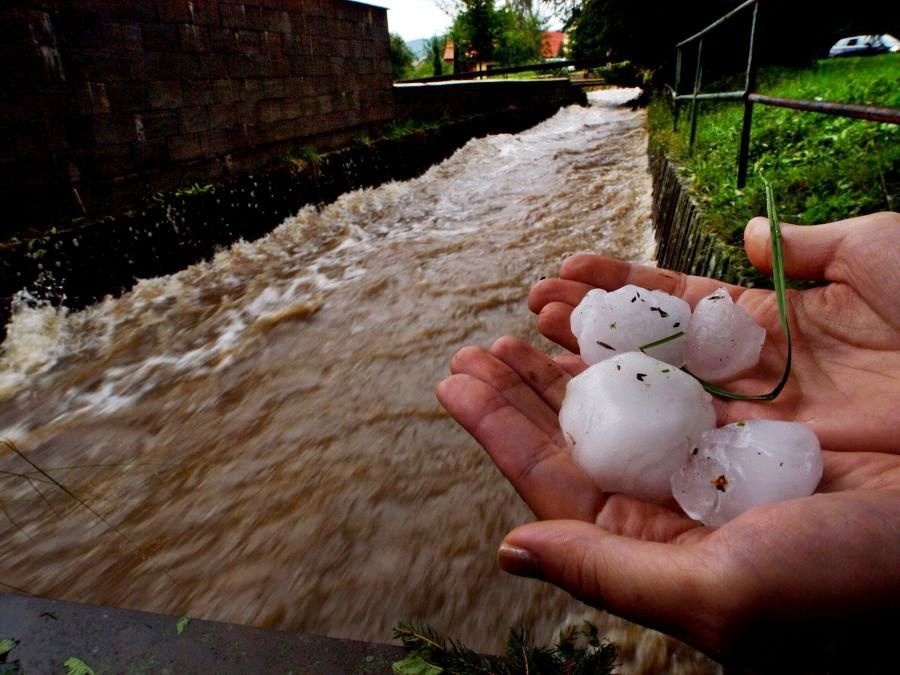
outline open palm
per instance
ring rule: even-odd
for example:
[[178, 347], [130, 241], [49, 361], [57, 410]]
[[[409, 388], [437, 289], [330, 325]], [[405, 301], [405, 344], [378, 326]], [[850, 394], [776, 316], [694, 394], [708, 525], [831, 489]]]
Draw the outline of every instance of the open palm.
[[[465, 348], [453, 358], [450, 377], [438, 386], [438, 396], [450, 413], [482, 444], [541, 521], [510, 532], [501, 548], [500, 563], [506, 570], [551, 581], [593, 605], [675, 635], [722, 660], [773, 666], [824, 659], [833, 666], [853, 641], [867, 643], [867, 652], [852, 651], [853, 664], [861, 666], [884, 630], [897, 625], [885, 619], [900, 602], [900, 459], [897, 450], [900, 356], [900, 284], [896, 261], [900, 231], [900, 216], [885, 214], [814, 228], [784, 228], [786, 267], [790, 275], [827, 279], [830, 285], [791, 294], [795, 368], [787, 388], [775, 403], [726, 402], [719, 407], [720, 422], [756, 417], [791, 419], [811, 424], [824, 446], [825, 474], [815, 496], [756, 508], [716, 530], [692, 522], [674, 505], [653, 505], [621, 495], [606, 495], [573, 463], [560, 436], [557, 415], [570, 374], [585, 366], [574, 356], [553, 359], [512, 338], [502, 338], [489, 349]], [[676, 293], [692, 304], [721, 285], [717, 282], [591, 256], [577, 256], [564, 263], [560, 279], [540, 282], [531, 293], [530, 306], [540, 313], [539, 327], [546, 336], [575, 351], [567, 320], [574, 306], [592, 286], [612, 290], [628, 283]], [[727, 384], [731, 388], [753, 393], [768, 390], [780, 375], [786, 353], [771, 292], [730, 287], [731, 294], [769, 333], [762, 360], [754, 375]], [[753, 263], [766, 270], [768, 241], [763, 222], [748, 226], [747, 249]]]

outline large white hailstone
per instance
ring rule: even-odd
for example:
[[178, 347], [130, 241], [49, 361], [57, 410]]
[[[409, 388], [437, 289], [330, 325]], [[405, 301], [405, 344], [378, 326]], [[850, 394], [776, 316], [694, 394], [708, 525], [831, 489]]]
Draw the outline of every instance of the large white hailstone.
[[755, 323], [743, 307], [734, 304], [727, 290], [722, 288], [699, 301], [694, 310], [687, 333], [685, 357], [685, 367], [698, 378], [714, 382], [726, 380], [757, 364], [766, 335], [765, 329]]
[[[661, 291], [652, 291], [633, 285], [626, 285], [612, 292], [596, 289], [590, 291], [572, 313], [570, 323], [573, 334], [577, 338], [582, 359], [589, 364], [594, 364], [620, 353], [636, 351], [643, 346], [687, 330], [691, 315], [690, 306], [681, 299]], [[683, 335], [675, 339], [645, 350], [647, 354], [678, 367], [683, 365], [686, 339]]]
[[811, 495], [820, 481], [823, 471], [821, 449], [817, 437], [806, 425], [800, 423], [768, 420], [749, 420], [732, 424], [704, 433], [688, 461], [671, 479], [673, 496], [688, 516], [707, 525], [719, 526], [754, 506]]
[[626, 352], [593, 365], [568, 382], [559, 417], [560, 425], [575, 460], [603, 491], [623, 493], [646, 500], [661, 502], [671, 497], [670, 476], [684, 463], [704, 432], [715, 427], [715, 415], [711, 397], [694, 378], [673, 366], [638, 352]]

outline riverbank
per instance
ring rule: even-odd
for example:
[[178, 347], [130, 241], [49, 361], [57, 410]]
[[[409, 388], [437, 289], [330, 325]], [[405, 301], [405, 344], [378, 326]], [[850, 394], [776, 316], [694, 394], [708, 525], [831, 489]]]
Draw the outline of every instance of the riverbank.
[[[751, 174], [744, 190], [736, 187], [736, 160], [743, 106], [739, 103], [701, 103], [695, 147], [692, 153], [688, 143], [690, 125], [687, 112], [682, 114], [678, 131], [672, 131], [671, 102], [658, 96], [649, 107], [650, 157], [668, 157], [674, 178], [687, 201], [680, 204], [668, 194], [662, 217], [701, 220], [704, 236], [714, 238], [721, 272], [721, 256], [729, 259], [724, 273], [729, 281], [763, 283], [748, 264], [742, 248], [742, 229], [751, 216], [765, 214], [765, 191], [753, 167], [758, 167], [773, 184], [782, 220], [799, 224], [816, 224], [876, 211], [900, 209], [900, 126], [762, 106], [755, 106], [750, 151]], [[832, 101], [900, 108], [900, 92], [895, 85], [900, 54], [821, 61], [802, 71], [779, 68], [763, 69], [759, 74], [759, 92], [775, 96]], [[684, 264], [695, 268], [704, 266], [681, 250], [669, 252], [660, 263]], [[708, 90], [741, 88], [729, 82], [708, 86]], [[676, 208], [691, 214], [674, 216]]]
[[[28, 288], [29, 301], [46, 301], [76, 309], [128, 290], [140, 279], [169, 274], [212, 256], [214, 252], [241, 239], [252, 240], [265, 234], [307, 204], [325, 205], [351, 190], [373, 187], [392, 180], [410, 180], [449, 156], [471, 139], [491, 134], [520, 132], [555, 114], [563, 105], [584, 102], [584, 94], [563, 81], [516, 85], [509, 83], [464, 85], [462, 94], [451, 84], [402, 93], [398, 106], [404, 114], [377, 138], [359, 136], [343, 149], [320, 154], [313, 146], [297, 146], [258, 171], [242, 173], [216, 183], [186, 185], [177, 190], [149, 195], [140, 203], [123, 212], [89, 220], [81, 217], [33, 238], [12, 238], [0, 243], [0, 340], [12, 312], [15, 293]], [[456, 115], [440, 117], [435, 110], [448, 96], [469, 105], [469, 115], [457, 104], [449, 107]]]

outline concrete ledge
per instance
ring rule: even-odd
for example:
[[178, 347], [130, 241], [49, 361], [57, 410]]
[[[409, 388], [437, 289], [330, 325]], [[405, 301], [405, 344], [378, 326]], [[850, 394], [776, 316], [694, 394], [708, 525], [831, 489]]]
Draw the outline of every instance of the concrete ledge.
[[0, 664], [1, 672], [16, 672], [8, 665], [17, 661], [21, 673], [42, 673], [65, 672], [64, 662], [71, 657], [80, 659], [96, 673], [269, 673], [392, 673], [391, 664], [406, 655], [402, 647], [271, 630], [193, 619], [178, 633], [178, 617], [9, 594], [0, 594], [0, 639], [11, 638], [19, 642]]

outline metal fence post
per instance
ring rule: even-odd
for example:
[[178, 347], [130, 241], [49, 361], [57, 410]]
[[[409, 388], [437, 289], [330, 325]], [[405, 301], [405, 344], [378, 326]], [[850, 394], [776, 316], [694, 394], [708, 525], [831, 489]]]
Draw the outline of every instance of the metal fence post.
[[749, 96], [754, 92], [756, 81], [755, 47], [756, 39], [756, 32], [759, 8], [758, 0], [754, 5], [752, 18], [748, 52], [748, 56], [743, 99], [744, 99], [744, 109], [738, 158], [737, 187], [742, 189], [746, 184], [752, 123], [753, 103]]
[[673, 96], [674, 107], [673, 114], [673, 132], [677, 132], [678, 126], [680, 107], [680, 102], [678, 98], [680, 87], [682, 63], [682, 48], [677, 46], [676, 51], [675, 78]]
[[697, 62], [696, 66], [693, 93], [691, 112], [691, 124], [689, 142], [689, 150], [692, 151], [695, 140], [698, 111], [697, 95], [699, 94], [701, 86], [702, 68], [702, 61], [703, 41], [701, 38], [698, 43], [697, 54]]

